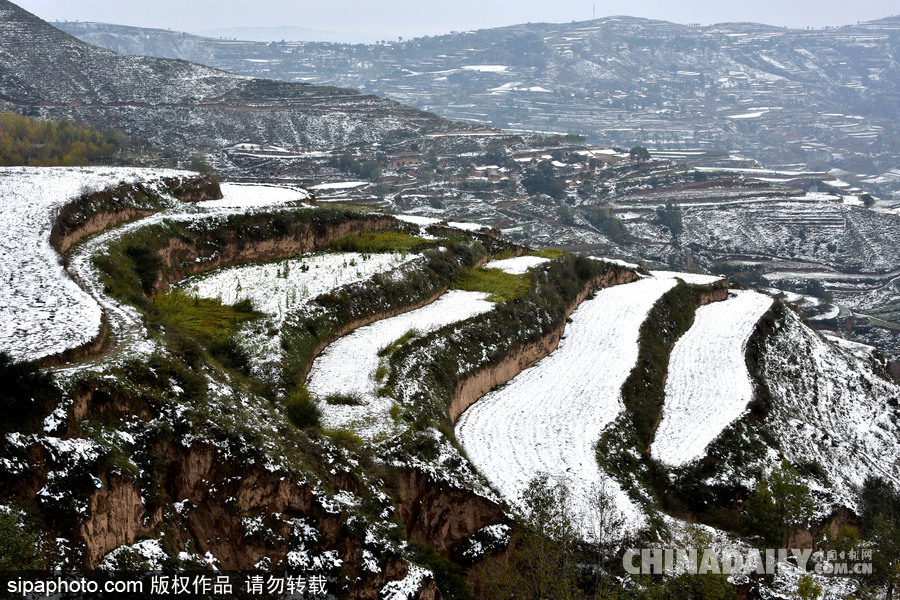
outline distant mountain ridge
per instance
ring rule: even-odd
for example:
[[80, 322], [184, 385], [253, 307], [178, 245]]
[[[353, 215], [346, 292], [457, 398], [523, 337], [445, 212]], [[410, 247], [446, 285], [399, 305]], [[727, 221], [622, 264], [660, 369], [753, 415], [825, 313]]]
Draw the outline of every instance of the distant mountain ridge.
[[870, 178], [871, 190], [884, 195], [900, 189], [900, 182], [890, 173], [900, 152], [900, 18], [894, 17], [832, 29], [792, 29], [749, 23], [733, 23], [696, 27], [630, 17], [610, 17], [591, 21], [557, 24], [525, 24], [366, 46], [304, 42], [266, 43], [179, 37], [156, 30], [127, 30], [118, 26], [87, 24], [59, 24], [75, 35], [121, 52], [185, 58], [243, 74], [353, 87], [443, 115], [513, 130], [585, 134], [590, 142], [628, 147], [637, 143], [658, 150], [697, 148], [737, 151], [770, 165], [822, 163]]
[[460, 124], [384, 99], [358, 93], [354, 90], [251, 78], [180, 60], [125, 56], [87, 44], [55, 28], [7, 0], [0, 0], [0, 109], [13, 110], [32, 116], [71, 119], [99, 129], [117, 128], [183, 157], [197, 151], [212, 151], [241, 142], [264, 143], [308, 150], [328, 149], [359, 141], [374, 141], [404, 132], [410, 134], [459, 128]]
[[262, 42], [268, 42], [290, 40], [298, 40], [343, 43], [374, 43], [378, 40], [386, 39], [391, 36], [372, 34], [318, 30], [302, 27], [284, 26], [276, 27], [235, 27], [196, 31], [197, 35], [214, 38], [230, 38], [238, 40], [246, 40]]

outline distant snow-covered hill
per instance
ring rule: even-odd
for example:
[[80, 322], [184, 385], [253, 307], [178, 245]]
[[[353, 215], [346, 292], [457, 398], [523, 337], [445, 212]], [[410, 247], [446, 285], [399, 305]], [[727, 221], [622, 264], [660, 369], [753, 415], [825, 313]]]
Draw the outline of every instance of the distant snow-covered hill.
[[457, 128], [461, 125], [397, 103], [347, 89], [255, 79], [180, 60], [125, 56], [84, 43], [50, 25], [7, 0], [0, 0], [0, 108], [35, 116], [74, 120], [99, 129], [115, 128], [183, 157], [243, 142], [274, 145], [311, 150], [329, 149], [360, 141], [372, 142], [396, 136]]

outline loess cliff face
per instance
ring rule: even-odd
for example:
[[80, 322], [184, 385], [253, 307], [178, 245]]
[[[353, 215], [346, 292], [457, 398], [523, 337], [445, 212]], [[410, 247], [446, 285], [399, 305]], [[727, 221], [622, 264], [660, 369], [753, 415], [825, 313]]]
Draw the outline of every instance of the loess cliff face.
[[[62, 256], [76, 243], [89, 236], [117, 225], [151, 215], [162, 207], [162, 200], [158, 191], [140, 183], [129, 185], [124, 183], [113, 188], [87, 193], [65, 205], [56, 217], [50, 236], [50, 243]], [[217, 179], [208, 175], [186, 173], [182, 178], [161, 178], [161, 188], [182, 202], [198, 202], [223, 198]]]
[[[332, 240], [348, 235], [388, 229], [397, 225], [397, 221], [391, 217], [361, 215], [338, 222], [320, 225], [309, 221], [298, 221], [287, 223], [281, 232], [263, 239], [247, 240], [238, 230], [226, 229], [209, 236], [201, 235], [191, 241], [178, 236], [172, 238], [157, 252], [163, 267], [154, 286], [154, 292], [165, 291], [174, 283], [188, 276], [218, 268], [244, 263], [261, 262], [295, 256], [323, 248]], [[270, 219], [261, 216], [256, 225], [263, 228]], [[245, 227], [255, 227], [252, 222]]]
[[461, 552], [463, 544], [484, 527], [505, 522], [506, 516], [501, 506], [470, 491], [454, 487], [445, 483], [435, 483], [427, 475], [415, 470], [407, 470], [399, 475], [399, 493], [401, 500], [399, 514], [403, 521], [405, 534], [410, 541], [423, 543], [433, 546], [437, 552], [445, 556], [458, 557]]
[[[330, 558], [349, 583], [347, 597], [374, 600], [385, 585], [408, 576], [410, 563], [396, 553], [386, 553], [376, 558], [366, 548], [360, 531], [347, 512], [324, 503], [312, 484], [289, 473], [272, 472], [250, 457], [226, 456], [217, 446], [201, 443], [186, 447], [172, 440], [158, 439], [152, 449], [154, 460], [152, 479], [137, 482], [113, 470], [96, 472], [105, 485], [90, 494], [85, 517], [74, 521], [60, 521], [54, 534], [69, 537], [81, 550], [81, 567], [94, 569], [112, 553], [163, 532], [166, 550], [215, 556], [218, 569], [253, 569], [265, 564], [282, 568], [291, 563], [290, 550], [300, 544], [304, 552]], [[434, 482], [427, 476], [414, 470], [401, 470], [387, 475], [397, 483], [396, 509], [408, 540], [432, 545], [438, 552], [448, 557], [476, 532], [487, 525], [503, 522], [507, 518], [500, 506], [469, 491]], [[83, 433], [78, 425], [86, 417], [109, 419], [150, 419], [152, 408], [134, 399], [91, 388], [80, 393], [69, 409], [69, 427], [65, 437], [74, 440]], [[441, 597], [432, 577], [421, 581], [418, 598], [432, 599]], [[352, 478], [336, 477], [328, 485], [359, 492]], [[301, 541], [297, 523], [316, 534]]]

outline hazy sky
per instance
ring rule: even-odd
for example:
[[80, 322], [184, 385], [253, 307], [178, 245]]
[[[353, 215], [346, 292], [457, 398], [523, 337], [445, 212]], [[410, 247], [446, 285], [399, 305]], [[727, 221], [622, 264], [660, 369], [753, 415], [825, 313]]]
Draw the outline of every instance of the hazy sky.
[[595, 7], [597, 17], [623, 14], [678, 22], [707, 24], [731, 21], [749, 21], [796, 27], [842, 25], [885, 17], [900, 12], [897, 0], [754, 0], [747, 2], [720, 0], [693, 0], [689, 3], [666, 0], [591, 1], [575, 0], [364, 0], [78, 0], [12, 0], [27, 10], [48, 21], [94, 21], [195, 32], [228, 27], [258, 27], [291, 26], [322, 30], [372, 34], [388, 38], [421, 36], [529, 22], [564, 22], [591, 19]]

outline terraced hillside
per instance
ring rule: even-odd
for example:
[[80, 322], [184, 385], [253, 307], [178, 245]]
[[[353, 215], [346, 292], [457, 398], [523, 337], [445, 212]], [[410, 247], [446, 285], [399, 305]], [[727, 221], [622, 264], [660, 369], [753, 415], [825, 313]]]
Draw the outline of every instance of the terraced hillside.
[[[692, 533], [683, 520], [707, 522], [718, 539], [746, 545], [755, 531], [741, 513], [783, 458], [793, 468], [816, 508], [795, 530], [813, 536], [843, 509], [860, 510], [860, 490], [874, 475], [896, 487], [900, 386], [889, 380], [866, 347], [824, 339], [782, 304], [753, 292], [734, 292], [718, 277], [658, 271], [551, 250], [533, 252], [478, 226], [311, 204], [307, 192], [275, 186], [221, 184], [180, 172], [18, 168], [0, 172], [8, 189], [54, 189], [57, 196], [15, 195], [16, 206], [52, 226], [36, 230], [22, 264], [55, 265], [56, 257], [45, 251], [52, 231], [68, 231], [68, 245], [53, 285], [76, 281], [86, 298], [72, 306], [91, 317], [98, 306], [107, 330], [92, 346], [68, 355], [82, 340], [61, 341], [49, 377], [31, 363], [0, 365], [20, 387], [9, 392], [10, 420], [3, 424], [1, 501], [3, 534], [17, 540], [11, 566], [128, 568], [199, 567], [315, 570], [325, 576], [330, 590], [360, 599], [405, 590], [408, 597], [468, 586], [446, 561], [462, 565], [477, 594], [490, 598], [482, 572], [499, 551], [516, 565], [536, 512], [529, 491], [545, 472], [572, 499], [563, 515], [587, 541], [645, 539], [680, 544]], [[710, 420], [723, 368], [752, 382], [752, 393], [731, 398], [732, 411], [691, 435], [690, 427]], [[0, 337], [0, 350], [25, 358], [49, 336], [24, 332]], [[857, 450], [852, 475], [837, 466], [849, 448]], [[615, 527], [596, 528], [599, 505], [614, 517]], [[790, 577], [755, 584], [777, 590], [797, 585]], [[741, 327], [726, 327], [708, 315], [721, 312]], [[41, 323], [52, 334], [66, 325], [48, 319]], [[684, 378], [696, 380], [695, 395], [685, 395]], [[615, 554], [603, 568], [621, 568]], [[95, 188], [79, 197], [85, 181]]]
[[[217, 172], [233, 179], [289, 182], [308, 186], [320, 199], [362, 201], [421, 216], [477, 221], [521, 242], [644, 261], [655, 266], [733, 275], [746, 283], [799, 294], [806, 314], [821, 328], [843, 332], [857, 340], [876, 345], [893, 361], [900, 357], [896, 251], [898, 209], [894, 200], [864, 194], [874, 183], [853, 170], [830, 170], [820, 161], [805, 167], [767, 171], [751, 160], [704, 149], [657, 152], [664, 160], [641, 160], [627, 152], [588, 146], [564, 136], [541, 138], [504, 133], [491, 128], [454, 123], [380, 99], [344, 90], [241, 77], [178, 61], [119, 56], [79, 42], [7, 3], [3, 5], [6, 49], [0, 55], [6, 107], [36, 115], [57, 116], [125, 130], [149, 140], [181, 164], [207, 161]], [[621, 26], [640, 39], [662, 24], [610, 22], [578, 30], [586, 39]], [[472, 65], [459, 63], [459, 72], [485, 78], [508, 76]], [[837, 64], [832, 85], [853, 79]], [[769, 73], [753, 58], [753, 73]], [[765, 46], [764, 36], [746, 43]], [[557, 39], [558, 51], [573, 50]], [[731, 119], [722, 117], [735, 126], [749, 119]], [[475, 36], [490, 43], [489, 33]], [[874, 87], [892, 85], [886, 78]]]

